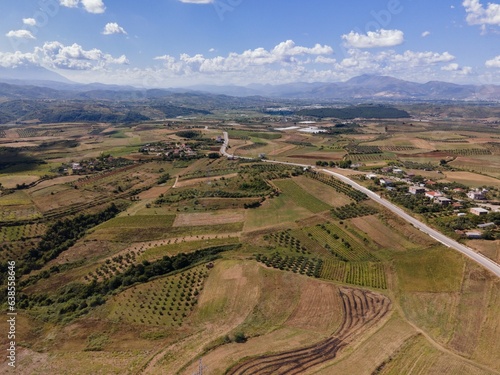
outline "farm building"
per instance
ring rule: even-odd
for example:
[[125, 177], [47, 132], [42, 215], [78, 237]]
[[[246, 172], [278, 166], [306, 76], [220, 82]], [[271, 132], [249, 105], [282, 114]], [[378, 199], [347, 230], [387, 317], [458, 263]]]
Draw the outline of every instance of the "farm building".
[[479, 216], [486, 215], [490, 212], [489, 211], [483, 208], [477, 207], [473, 208], [471, 208], [470, 211], [473, 214]]
[[488, 222], [490, 223], [486, 223], [477, 225], [477, 227], [482, 229], [492, 227], [497, 225], [493, 222]]
[[451, 204], [451, 199], [444, 197], [438, 197], [434, 199], [434, 202], [444, 206], [447, 206]]
[[472, 239], [478, 239], [482, 238], [482, 233], [478, 232], [466, 232], [465, 235], [467, 238]]
[[425, 196], [431, 199], [436, 199], [434, 198], [442, 197], [442, 194], [440, 192], [434, 191], [427, 191], [426, 193], [425, 191]]
[[393, 181], [387, 178], [382, 179], [378, 180], [380, 181], [380, 185], [383, 186], [391, 186], [393, 185]]
[[485, 197], [485, 193], [484, 191], [474, 190], [476, 191], [471, 191], [467, 194], [468, 198], [475, 200], [483, 200], [487, 197]]
[[416, 186], [410, 186], [409, 189], [409, 193], [416, 195], [417, 194], [424, 194], [426, 191], [426, 189], [422, 187]]

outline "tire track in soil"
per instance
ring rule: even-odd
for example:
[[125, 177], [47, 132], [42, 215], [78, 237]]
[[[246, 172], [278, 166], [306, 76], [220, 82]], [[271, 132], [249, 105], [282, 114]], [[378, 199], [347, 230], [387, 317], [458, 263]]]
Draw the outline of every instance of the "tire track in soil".
[[294, 375], [299, 374], [312, 367], [334, 359], [339, 351], [350, 343], [357, 334], [381, 320], [390, 310], [391, 302], [388, 297], [371, 291], [349, 288], [340, 288], [340, 294], [343, 305], [343, 321], [336, 334], [331, 337], [309, 346], [280, 353], [252, 358], [229, 369], [225, 374], [230, 375]]

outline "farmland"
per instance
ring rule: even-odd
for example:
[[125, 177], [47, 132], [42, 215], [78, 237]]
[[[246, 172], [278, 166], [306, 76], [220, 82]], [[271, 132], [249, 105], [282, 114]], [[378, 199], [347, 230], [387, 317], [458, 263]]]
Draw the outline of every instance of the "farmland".
[[[127, 123], [13, 124], [0, 132], [0, 146], [6, 155], [0, 166], [0, 262], [16, 261], [18, 296], [18, 365], [28, 373], [73, 373], [194, 374], [201, 362], [207, 374], [465, 374], [499, 374], [500, 281], [470, 260], [440, 244], [349, 185], [320, 171], [332, 168], [385, 197], [400, 197], [402, 202], [421, 199], [408, 193], [408, 184], [420, 184], [453, 197], [464, 208], [444, 207], [430, 201], [416, 217], [430, 225], [446, 227], [462, 219], [472, 231], [486, 217], [496, 225], [494, 210], [499, 200], [497, 124], [483, 119], [372, 119], [343, 124], [334, 119], [317, 120], [326, 132], [318, 134], [274, 129], [283, 125], [284, 118], [240, 109], [188, 119]], [[466, 239], [448, 228], [449, 234], [492, 259], [499, 260], [498, 239]], [[253, 157], [260, 155], [276, 161], [310, 164], [313, 168], [246, 159], [226, 159], [218, 154], [224, 130], [229, 133], [229, 153]], [[486, 205], [491, 212], [478, 218], [467, 211], [476, 205]], [[485, 191], [486, 199], [474, 201], [466, 197], [470, 189]], [[392, 191], [379, 183], [382, 178], [392, 181]], [[0, 372], [5, 373], [6, 363], [0, 361]], [[499, 230], [487, 227], [493, 238]], [[414, 115], [409, 104], [405, 112]]]

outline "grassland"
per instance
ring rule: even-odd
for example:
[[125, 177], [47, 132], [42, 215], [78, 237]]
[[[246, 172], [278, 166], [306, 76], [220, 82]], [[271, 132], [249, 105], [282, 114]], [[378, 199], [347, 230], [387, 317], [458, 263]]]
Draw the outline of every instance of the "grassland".
[[[261, 152], [283, 161], [325, 162], [360, 161], [359, 170], [341, 170], [366, 185], [374, 184], [359, 177], [368, 170], [382, 176], [381, 168], [393, 161], [410, 173], [439, 182], [455, 181], [471, 187], [492, 186], [491, 200], [497, 200], [499, 147], [492, 123], [485, 127], [479, 119], [474, 132], [467, 121], [434, 120], [403, 124], [399, 120], [361, 121], [355, 133], [311, 135], [293, 131], [269, 132], [277, 123], [258, 119], [237, 125], [212, 119], [135, 124], [124, 127], [95, 124], [40, 125], [41, 130], [31, 127], [22, 134], [30, 138], [30, 148], [22, 151], [48, 164], [13, 165], [0, 170], [0, 260], [16, 260], [20, 270], [30, 256], [45, 256], [35, 251], [54, 223], [75, 219], [80, 213], [96, 213], [114, 201], [121, 212], [108, 221], [91, 227], [71, 246], [46, 263], [19, 276], [18, 331], [18, 363], [21, 373], [88, 374], [194, 374], [201, 358], [209, 374], [239, 373], [364, 374], [499, 374], [500, 282], [479, 266], [440, 244], [337, 180], [299, 168], [239, 160], [214, 159], [203, 156], [221, 147], [214, 139], [228, 129], [233, 151], [254, 156]], [[188, 142], [175, 133], [193, 126], [206, 138], [196, 158], [170, 158], [139, 153], [139, 148], [150, 142]], [[94, 160], [106, 153], [127, 158], [126, 165], [78, 175], [58, 169], [64, 163]], [[78, 143], [70, 148], [61, 143], [41, 148], [35, 132], [58, 136], [64, 127], [66, 137]], [[498, 241], [467, 241], [468, 245], [498, 261]], [[225, 246], [230, 248], [189, 264], [188, 258], [204, 251]], [[2, 140], [8, 146], [20, 133], [9, 128]], [[32, 183], [46, 174], [49, 179], [23, 189], [16, 189], [16, 183]], [[162, 271], [171, 261], [171, 273]], [[7, 330], [6, 321], [0, 323], [0, 330]], [[7, 372], [4, 359], [0, 371]]]

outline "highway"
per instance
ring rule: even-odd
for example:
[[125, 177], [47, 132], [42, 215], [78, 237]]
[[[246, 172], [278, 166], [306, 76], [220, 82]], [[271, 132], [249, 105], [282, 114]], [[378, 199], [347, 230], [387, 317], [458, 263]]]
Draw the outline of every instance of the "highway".
[[[450, 238], [425, 224], [408, 214], [402, 209], [363, 186], [340, 174], [327, 169], [322, 169], [321, 171], [334, 177], [348, 184], [354, 188], [364, 193], [370, 198], [411, 224], [416, 228], [425, 233], [437, 241], [450, 248], [458, 251], [482, 266], [498, 277], [500, 277], [500, 265], [488, 258], [468, 247]], [[221, 154], [229, 158], [239, 158], [235, 156], [228, 154], [226, 150], [229, 143], [228, 132], [223, 132], [224, 138], [224, 142], [220, 150]], [[305, 168], [317, 169], [314, 166], [303, 164], [263, 159], [265, 162], [297, 166]], [[245, 159], [252, 159], [250, 158], [242, 158]]]

